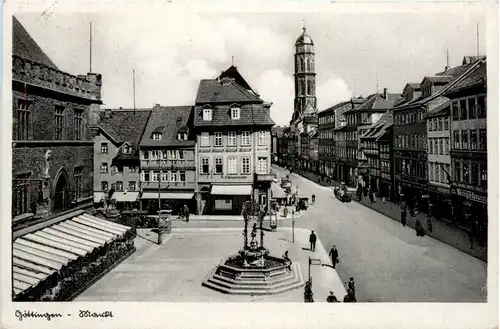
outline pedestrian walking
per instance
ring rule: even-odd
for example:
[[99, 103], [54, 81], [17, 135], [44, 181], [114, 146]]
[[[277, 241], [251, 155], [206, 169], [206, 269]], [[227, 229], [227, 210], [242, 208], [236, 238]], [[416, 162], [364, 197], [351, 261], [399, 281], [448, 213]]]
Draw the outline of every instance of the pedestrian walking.
[[373, 204], [375, 201], [375, 196], [374, 192], [370, 192], [369, 197], [371, 203]]
[[291, 270], [291, 266], [292, 262], [288, 255], [288, 250], [286, 250], [283, 256], [283, 259], [289, 264], [288, 269]]
[[285, 206], [283, 212], [283, 216], [286, 218], [288, 215], [288, 208], [289, 207]]
[[316, 243], [317, 237], [315, 233], [314, 234], [314, 230], [313, 232], [312, 230], [309, 238], [310, 246], [310, 250], [314, 252], [315, 250]]
[[316, 203], [315, 202], [315, 198], [316, 198], [315, 194], [312, 194], [312, 204]]
[[335, 269], [336, 265], [337, 264], [339, 260], [338, 259], [338, 250], [337, 250], [335, 245], [334, 244], [330, 250], [329, 255], [331, 257], [332, 263], [333, 268]]
[[189, 211], [189, 207], [186, 205], [184, 205], [184, 215], [187, 223], [188, 221], [189, 223], [189, 218], [190, 214]]
[[421, 237], [425, 236], [425, 231], [422, 224], [421, 223], [419, 219], [418, 218], [415, 222], [415, 227], [416, 235], [417, 237]]
[[352, 292], [352, 293], [355, 298], [355, 285], [354, 278], [352, 277], [350, 277], [350, 281], [348, 283], [348, 287]]
[[429, 204], [429, 212], [427, 216], [427, 228], [428, 232], [432, 233], [433, 229], [432, 222], [432, 204]]
[[306, 281], [304, 295], [304, 301], [307, 302], [314, 302], [313, 298], [313, 294], [311, 285], [311, 281]]
[[334, 291], [330, 291], [330, 295], [328, 296], [326, 301], [329, 303], [333, 303], [338, 302], [337, 298], [336, 297], [333, 292]]
[[402, 201], [401, 204], [401, 222], [404, 228], [406, 225], [406, 214], [407, 216], [406, 209], [406, 205], [404, 201]]

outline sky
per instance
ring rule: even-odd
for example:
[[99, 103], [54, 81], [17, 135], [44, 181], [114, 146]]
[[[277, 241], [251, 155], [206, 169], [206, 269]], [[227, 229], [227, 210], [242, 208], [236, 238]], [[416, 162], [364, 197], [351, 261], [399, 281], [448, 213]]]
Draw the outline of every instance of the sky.
[[479, 48], [481, 55], [486, 53], [484, 15], [465, 10], [461, 13], [446, 14], [414, 13], [380, 14], [290, 13], [238, 14], [216, 13], [177, 13], [173, 15], [152, 12], [147, 15], [88, 13], [43, 15], [30, 13], [18, 13], [16, 17], [59, 68], [73, 74], [84, 74], [90, 70], [89, 24], [92, 20], [92, 71], [103, 74], [102, 96], [105, 108], [133, 108], [133, 72], [135, 68], [136, 108], [149, 108], [155, 105], [189, 105], [194, 103], [200, 79], [215, 78], [233, 63], [251, 86], [259, 93], [264, 101], [272, 102], [271, 117], [279, 125], [287, 125], [292, 117], [294, 100], [293, 66], [294, 44], [304, 25], [315, 43], [316, 61], [316, 93], [319, 111], [355, 96], [366, 96], [386, 88], [393, 93], [401, 93], [407, 82], [422, 82], [423, 77], [443, 71], [446, 65], [448, 48], [450, 66], [459, 66], [464, 55], [476, 55], [477, 39], [476, 27], [479, 23]]

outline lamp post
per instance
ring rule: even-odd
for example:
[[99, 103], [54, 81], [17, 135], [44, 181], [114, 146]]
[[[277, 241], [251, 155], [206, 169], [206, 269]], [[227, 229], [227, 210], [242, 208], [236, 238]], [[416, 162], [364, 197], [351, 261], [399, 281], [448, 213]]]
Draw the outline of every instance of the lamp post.
[[292, 241], [294, 244], [294, 234], [295, 224], [294, 211], [292, 208]]

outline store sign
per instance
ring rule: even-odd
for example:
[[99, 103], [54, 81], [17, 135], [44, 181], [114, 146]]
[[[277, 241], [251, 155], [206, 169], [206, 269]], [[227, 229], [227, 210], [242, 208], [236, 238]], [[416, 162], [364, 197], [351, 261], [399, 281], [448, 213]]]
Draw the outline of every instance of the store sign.
[[480, 195], [471, 191], [459, 189], [455, 189], [455, 194], [459, 196], [463, 197], [469, 200], [478, 202], [483, 203], [487, 203], [487, 197], [485, 196]]

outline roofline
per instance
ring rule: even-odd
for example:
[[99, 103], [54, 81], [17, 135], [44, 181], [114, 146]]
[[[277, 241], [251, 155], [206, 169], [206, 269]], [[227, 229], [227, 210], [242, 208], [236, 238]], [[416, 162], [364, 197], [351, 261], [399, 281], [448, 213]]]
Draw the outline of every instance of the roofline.
[[112, 142], [117, 146], [121, 143], [119, 141], [114, 138], [100, 125], [99, 126], [99, 131], [101, 131], [107, 138], [109, 140]]

